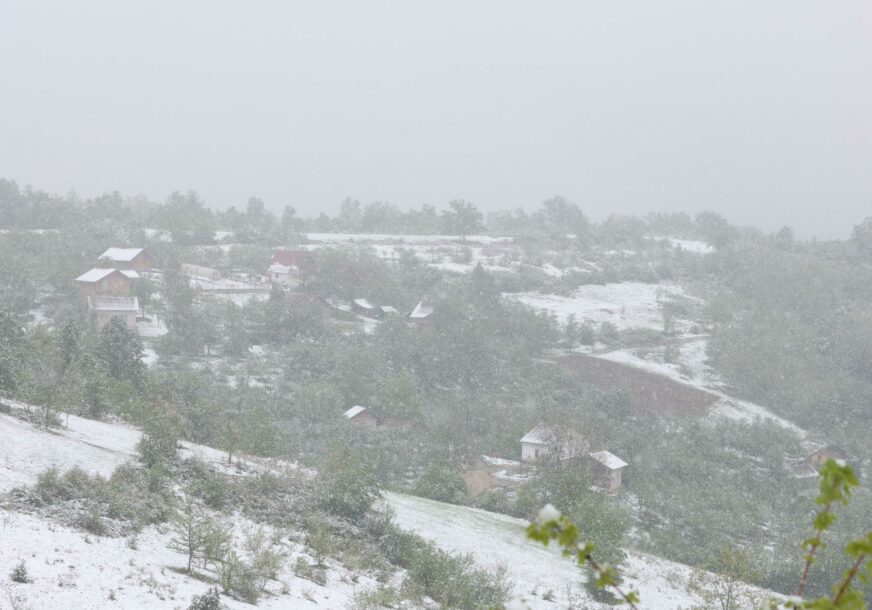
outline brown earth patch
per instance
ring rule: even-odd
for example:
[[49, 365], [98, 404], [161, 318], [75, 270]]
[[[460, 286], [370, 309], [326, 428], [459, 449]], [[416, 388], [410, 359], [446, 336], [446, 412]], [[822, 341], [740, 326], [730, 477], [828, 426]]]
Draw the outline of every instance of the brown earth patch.
[[582, 354], [568, 354], [558, 358], [558, 362], [580, 383], [590, 385], [600, 389], [624, 392], [629, 398], [632, 407], [636, 413], [669, 416], [699, 417], [705, 415], [713, 403], [719, 400], [717, 396], [709, 392], [635, 367]]

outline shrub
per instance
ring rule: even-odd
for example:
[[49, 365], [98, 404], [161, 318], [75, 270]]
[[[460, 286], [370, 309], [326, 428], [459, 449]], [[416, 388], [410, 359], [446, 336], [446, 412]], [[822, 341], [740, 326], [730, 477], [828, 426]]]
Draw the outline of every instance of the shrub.
[[194, 596], [188, 610], [221, 610], [222, 606], [219, 592], [216, 588], [212, 588], [204, 594]]
[[258, 576], [253, 568], [241, 560], [234, 551], [229, 551], [220, 565], [219, 574], [219, 581], [224, 592], [232, 595], [243, 601], [255, 604], [259, 598], [261, 590], [258, 586]]
[[28, 571], [25, 563], [22, 561], [15, 566], [11, 572], [10, 577], [11, 580], [16, 583], [25, 584], [30, 582]]
[[462, 477], [447, 464], [435, 464], [428, 468], [416, 484], [415, 489], [416, 494], [436, 500], [445, 502], [458, 503], [465, 498], [467, 491], [466, 485]]

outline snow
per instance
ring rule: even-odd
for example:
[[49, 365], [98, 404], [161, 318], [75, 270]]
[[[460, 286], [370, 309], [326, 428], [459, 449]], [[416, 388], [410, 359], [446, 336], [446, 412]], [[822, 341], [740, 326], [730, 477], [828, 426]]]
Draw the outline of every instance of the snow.
[[[345, 233], [310, 233], [306, 234], [308, 240], [316, 242], [346, 242], [350, 243], [361, 242], [392, 242], [415, 243], [434, 243], [459, 241], [458, 236], [442, 235], [420, 235]], [[472, 235], [465, 238], [466, 242], [483, 244], [502, 243], [511, 242], [513, 238], [483, 235]]]
[[540, 424], [527, 433], [520, 439], [520, 443], [539, 444], [544, 445], [552, 443], [555, 441], [555, 433], [551, 428], [542, 424]]
[[[82, 423], [81, 429], [48, 433], [29, 423], [7, 415], [0, 414], [0, 492], [22, 485], [35, 483], [38, 474], [52, 467], [64, 470], [77, 466], [92, 474], [110, 475], [115, 468], [133, 457], [139, 433], [135, 432], [135, 438], [129, 437], [127, 429], [70, 416], [73, 426]], [[27, 408], [19, 403], [11, 403], [18, 408]]]
[[104, 278], [117, 270], [114, 268], [93, 268], [75, 279], [76, 282], [90, 283], [94, 283]]
[[269, 298], [269, 293], [265, 291], [253, 291], [251, 292], [239, 292], [223, 293], [219, 292], [210, 296], [213, 298], [219, 300], [231, 302], [238, 306], [244, 306], [252, 302], [264, 301]]
[[481, 457], [484, 462], [490, 465], [499, 466], [507, 466], [516, 467], [520, 466], [521, 462], [516, 460], [511, 460], [502, 458], [494, 457], [483, 455]]
[[344, 414], [345, 418], [351, 419], [355, 417], [366, 410], [364, 406], [356, 405], [346, 411]]
[[699, 240], [688, 239], [665, 236], [651, 236], [649, 239], [657, 241], [666, 241], [675, 248], [680, 249], [686, 252], [697, 254], [708, 254], [714, 252], [714, 248], [706, 242]]
[[574, 315], [577, 322], [598, 325], [604, 322], [611, 322], [620, 330], [631, 328], [647, 328], [655, 330], [662, 330], [664, 325], [661, 309], [662, 302], [685, 295], [681, 286], [673, 284], [655, 284], [634, 282], [602, 284], [581, 286], [568, 297], [536, 292], [514, 293], [505, 293], [506, 297], [541, 311], [553, 314], [560, 323], [565, 323], [569, 315]]
[[[211, 585], [175, 571], [186, 564], [186, 557], [168, 547], [171, 534], [163, 528], [149, 527], [136, 536], [136, 549], [129, 548], [127, 539], [93, 536], [56, 524], [49, 525], [35, 516], [6, 512], [0, 525], [3, 541], [0, 550], [0, 565], [9, 566], [25, 561], [32, 583], [16, 584], [4, 578], [0, 587], [0, 609], [6, 610], [9, 597], [16, 598], [23, 604], [17, 607], [92, 610], [111, 608], [138, 610], [162, 609], [173, 610], [189, 607], [192, 596], [205, 593]], [[352, 584], [351, 579], [335, 574], [344, 570], [336, 567], [328, 572], [328, 581], [325, 587], [292, 575], [293, 560], [302, 554], [300, 545], [286, 542], [281, 546], [289, 555], [277, 582], [270, 583], [272, 595], [265, 595], [256, 607], [265, 609], [306, 608], [344, 609], [350, 606], [355, 589], [364, 588], [370, 581], [364, 577], [359, 585]], [[251, 609], [251, 605], [222, 596], [222, 603], [232, 610]], [[246, 521], [236, 516], [232, 521], [238, 531]], [[285, 596], [279, 591], [283, 582], [288, 592]]]
[[[445, 551], [471, 554], [479, 564], [493, 569], [503, 565], [508, 571], [509, 581], [514, 584], [514, 596], [525, 596], [533, 610], [552, 610], [565, 607], [597, 607], [583, 588], [583, 573], [572, 561], [563, 557], [554, 545], [546, 548], [525, 538], [526, 521], [478, 509], [448, 504], [407, 495], [389, 492], [385, 494], [385, 504], [393, 510], [398, 525], [431, 540]], [[657, 610], [672, 610], [700, 605], [701, 600], [686, 590], [692, 570], [687, 566], [630, 550], [625, 564], [620, 569], [628, 589], [636, 589], [640, 594], [643, 608]], [[549, 602], [540, 597], [548, 591], [553, 592], [554, 600]]]
[[151, 366], [155, 364], [158, 360], [158, 356], [155, 350], [151, 348], [143, 348], [143, 355], [141, 359], [143, 363], [147, 366]]
[[434, 311], [433, 307], [425, 306], [422, 301], [417, 304], [413, 310], [409, 315], [410, 318], [417, 319], [421, 319], [429, 317]]
[[[0, 583], [0, 607], [4, 610], [8, 592], [34, 607], [78, 608], [82, 610], [115, 607], [137, 610], [185, 608], [193, 595], [203, 593], [208, 585], [169, 569], [185, 565], [182, 556], [167, 548], [168, 533], [165, 528], [148, 527], [138, 537], [136, 549], [131, 549], [124, 539], [94, 537], [29, 515], [5, 511], [0, 522], [0, 565], [10, 566], [24, 559], [34, 582], [21, 586], [5, 580]], [[579, 569], [556, 550], [528, 541], [524, 535], [525, 521], [507, 516], [395, 493], [386, 493], [384, 502], [392, 508], [398, 525], [432, 540], [446, 551], [472, 554], [478, 563], [487, 567], [505, 566], [517, 595], [527, 595], [534, 610], [574, 605], [594, 607], [583, 587], [583, 577]], [[119, 465], [133, 458], [140, 432], [129, 426], [68, 416], [68, 428], [48, 432], [8, 415], [0, 415], [0, 491], [35, 482], [39, 473], [52, 466], [64, 470], [76, 465], [87, 471], [107, 476]], [[700, 601], [685, 591], [691, 568], [630, 550], [623, 570], [628, 586], [640, 591], [645, 609], [692, 607]], [[349, 608], [354, 591], [373, 587], [372, 581], [362, 577], [356, 585], [339, 566], [330, 567], [326, 588], [295, 577], [290, 572], [293, 560], [303, 549], [287, 541], [288, 562], [280, 578], [289, 592], [264, 597], [258, 608]], [[219, 469], [224, 464], [225, 454], [217, 449], [184, 443], [183, 456], [194, 455]], [[247, 466], [274, 469], [295, 467], [285, 462], [245, 459]], [[252, 607], [225, 597], [221, 600], [233, 610]], [[246, 524], [238, 514], [229, 520], [237, 531]], [[554, 592], [553, 603], [541, 598], [548, 591]], [[29, 408], [21, 403], [12, 403], [15, 409]]]
[[106, 259], [118, 262], [130, 262], [139, 254], [144, 250], [141, 248], [125, 248], [109, 247], [104, 253], [100, 255], [99, 259]]
[[163, 321], [155, 315], [146, 320], [137, 320], [137, 333], [142, 337], [151, 338], [163, 336], [168, 333], [168, 329]]
[[787, 419], [779, 416], [764, 406], [747, 401], [732, 398], [724, 392], [724, 383], [706, 362], [707, 337], [694, 337], [679, 346], [678, 364], [673, 364], [640, 357], [635, 349], [621, 349], [603, 353], [591, 354], [596, 357], [639, 368], [706, 391], [717, 397], [709, 415], [713, 417], [722, 417], [742, 422], [752, 423], [758, 420], [767, 420], [795, 433], [802, 439], [808, 437], [808, 432]]
[[589, 457], [606, 467], [612, 470], [617, 470], [628, 466], [627, 462], [617, 456], [606, 450], [602, 450], [600, 451], [589, 453]]
[[674, 246], [688, 252], [703, 254], [714, 252], [714, 248], [707, 243], [702, 241], [694, 240], [669, 238], [668, 241]]

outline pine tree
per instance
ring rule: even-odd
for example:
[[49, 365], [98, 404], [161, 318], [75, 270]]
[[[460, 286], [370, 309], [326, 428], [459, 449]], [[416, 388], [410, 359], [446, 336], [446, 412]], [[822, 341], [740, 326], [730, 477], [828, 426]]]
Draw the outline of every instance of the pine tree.
[[171, 524], [174, 535], [169, 544], [170, 548], [187, 556], [187, 572], [191, 573], [194, 561], [202, 557], [208, 533], [208, 524], [201, 508], [196, 504], [192, 498], [188, 497], [182, 506], [177, 510], [172, 519]]
[[17, 373], [20, 366], [21, 349], [24, 335], [20, 322], [10, 309], [0, 307], [0, 399], [11, 394], [16, 388]]

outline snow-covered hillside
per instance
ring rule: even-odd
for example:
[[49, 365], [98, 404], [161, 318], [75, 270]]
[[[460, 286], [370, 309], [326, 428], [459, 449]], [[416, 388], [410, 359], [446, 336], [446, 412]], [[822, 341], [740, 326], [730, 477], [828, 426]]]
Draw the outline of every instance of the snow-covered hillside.
[[[13, 610], [12, 599], [20, 599], [20, 608], [76, 608], [83, 610], [102, 608], [186, 608], [192, 595], [204, 592], [208, 585], [172, 569], [184, 565], [184, 557], [166, 547], [169, 535], [165, 528], [148, 527], [139, 535], [134, 549], [125, 539], [97, 537], [28, 515], [4, 509], [0, 522], [0, 569], [7, 570], [24, 559], [34, 582], [16, 585], [5, 578], [0, 582], [0, 610]], [[592, 605], [583, 590], [580, 571], [552, 549], [546, 549], [524, 539], [524, 521], [497, 514], [389, 492], [384, 501], [395, 511], [397, 524], [430, 539], [445, 550], [472, 554], [483, 566], [505, 565], [511, 575], [517, 596], [527, 596], [534, 607], [548, 610], [566, 607], [567, 602], [583, 601], [586, 608]], [[126, 425], [93, 421], [73, 416], [64, 419], [68, 426], [60, 431], [46, 431], [14, 417], [0, 413], [0, 491], [35, 482], [39, 473], [52, 466], [64, 469], [77, 465], [89, 472], [106, 475], [133, 457], [140, 432]], [[369, 579], [356, 577], [337, 565], [331, 566], [326, 587], [294, 576], [286, 566], [274, 595], [263, 598], [259, 608], [350, 608], [354, 593], [375, 586]], [[689, 567], [631, 551], [626, 570], [628, 581], [640, 590], [647, 609], [687, 607], [695, 600], [685, 592]], [[223, 453], [207, 447], [187, 444], [182, 451], [223, 469]], [[285, 548], [290, 557], [305, 552], [301, 546], [287, 541]], [[250, 468], [281, 468], [282, 463], [246, 462]], [[229, 608], [252, 607], [226, 598]], [[245, 520], [240, 516], [236, 527], [245, 527]]]

